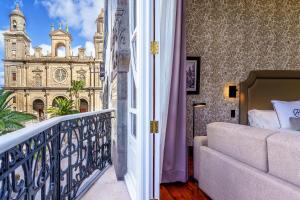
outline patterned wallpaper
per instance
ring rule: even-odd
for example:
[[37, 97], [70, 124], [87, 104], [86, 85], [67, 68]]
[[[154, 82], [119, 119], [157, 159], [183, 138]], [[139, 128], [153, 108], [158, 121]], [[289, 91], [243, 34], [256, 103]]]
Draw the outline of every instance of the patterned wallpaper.
[[[188, 113], [187, 123], [188, 137], [188, 144], [192, 145], [192, 101], [207, 102], [206, 108], [196, 110], [196, 118], [195, 123], [196, 131], [196, 135], [203, 135], [206, 131], [206, 124], [211, 122], [222, 121], [237, 123], [239, 118], [238, 113], [239, 106], [238, 99], [229, 101], [224, 98], [224, 86], [230, 83], [240, 84], [239, 82], [246, 79], [250, 71], [262, 69], [300, 69], [300, 0], [295, 0], [186, 0], [187, 4], [187, 55], [192, 56], [201, 56], [201, 70], [200, 95], [192, 95], [187, 97]], [[236, 118], [231, 119], [230, 110], [236, 110]]]

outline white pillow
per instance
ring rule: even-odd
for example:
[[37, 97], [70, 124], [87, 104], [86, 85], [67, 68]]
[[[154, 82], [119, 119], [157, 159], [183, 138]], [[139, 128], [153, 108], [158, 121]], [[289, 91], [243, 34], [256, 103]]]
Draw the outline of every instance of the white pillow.
[[279, 129], [280, 127], [280, 126], [276, 112], [273, 110], [257, 110], [256, 109], [248, 111], [248, 115], [249, 125], [253, 127], [268, 129]]
[[300, 101], [287, 102], [283, 101], [273, 100], [271, 101], [279, 119], [280, 127], [284, 129], [292, 129], [292, 126], [290, 122], [290, 118], [299, 117], [300, 117]]

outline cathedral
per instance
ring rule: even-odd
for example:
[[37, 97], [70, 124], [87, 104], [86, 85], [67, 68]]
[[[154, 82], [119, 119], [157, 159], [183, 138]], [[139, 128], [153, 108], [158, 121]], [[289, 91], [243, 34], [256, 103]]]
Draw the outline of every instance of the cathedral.
[[53, 25], [50, 32], [51, 46], [51, 51], [44, 55], [42, 52], [42, 48], [38, 47], [34, 48], [34, 54], [30, 55], [30, 46], [31, 42], [30, 38], [26, 32], [26, 19], [23, 13], [17, 5], [10, 15], [10, 29], [4, 33], [5, 53], [4, 60], [4, 90], [15, 91], [11, 101], [11, 107], [17, 111], [31, 113], [36, 115], [41, 119], [47, 118], [47, 108], [55, 104], [55, 99], [60, 98], [72, 99], [73, 98], [69, 91], [73, 80], [82, 80], [86, 83], [84, 90], [80, 92], [80, 112], [96, 111], [101, 109], [101, 101], [100, 97], [102, 90], [102, 84], [100, 78], [100, 66], [102, 62], [103, 42], [103, 20], [104, 14], [103, 9], [96, 20], [97, 31], [94, 36], [94, 40], [95, 56], [87, 56], [84, 48], [78, 48], [78, 55], [73, 55], [71, 46], [72, 38], [67, 26], [63, 31], [61, 26], [56, 30]]

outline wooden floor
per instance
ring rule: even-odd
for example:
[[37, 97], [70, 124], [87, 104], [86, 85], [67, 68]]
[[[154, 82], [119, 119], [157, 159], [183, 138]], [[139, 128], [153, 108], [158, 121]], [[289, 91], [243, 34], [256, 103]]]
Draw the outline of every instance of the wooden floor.
[[160, 189], [160, 194], [161, 200], [210, 200], [210, 199], [205, 193], [200, 190], [198, 186], [196, 181], [192, 179], [193, 175], [193, 160], [192, 151], [189, 151], [189, 161], [188, 165], [189, 173], [190, 180], [186, 183], [185, 184], [181, 183], [163, 184], [161, 184]]

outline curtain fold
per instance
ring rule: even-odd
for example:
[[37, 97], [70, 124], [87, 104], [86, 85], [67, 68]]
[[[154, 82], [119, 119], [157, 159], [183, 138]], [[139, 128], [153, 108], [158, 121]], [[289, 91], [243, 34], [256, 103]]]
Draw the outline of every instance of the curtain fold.
[[162, 171], [164, 150], [166, 130], [167, 124], [168, 112], [170, 92], [171, 79], [173, 59], [174, 45], [175, 28], [176, 8], [177, 2], [173, 0], [164, 0], [160, 2], [160, 48], [164, 50], [160, 52], [160, 66], [159, 70], [160, 78], [160, 85], [160, 100], [161, 98], [160, 105], [160, 131], [161, 135], [160, 140], [160, 179], [162, 176]]
[[186, 51], [186, 39], [185, 16], [185, 9], [184, 0], [177, 0], [175, 24], [175, 33], [174, 40], [172, 70], [169, 99], [167, 123], [166, 128], [164, 151], [162, 171], [162, 183], [173, 182], [187, 182], [187, 156], [186, 133], [186, 75], [185, 71]]

